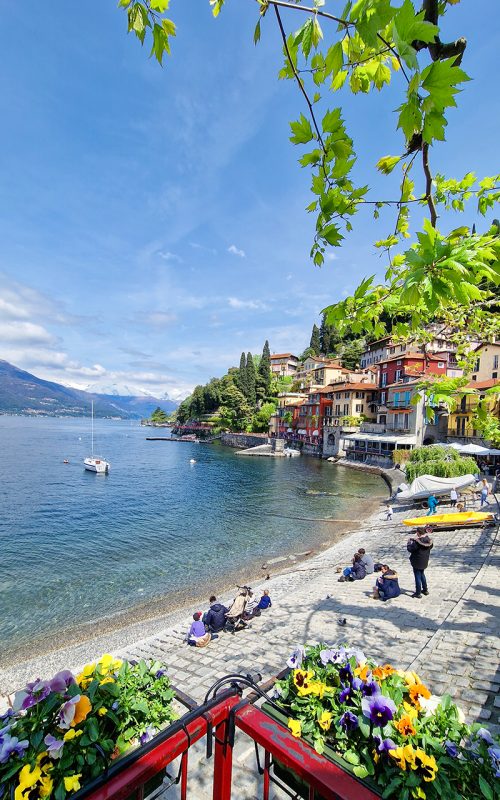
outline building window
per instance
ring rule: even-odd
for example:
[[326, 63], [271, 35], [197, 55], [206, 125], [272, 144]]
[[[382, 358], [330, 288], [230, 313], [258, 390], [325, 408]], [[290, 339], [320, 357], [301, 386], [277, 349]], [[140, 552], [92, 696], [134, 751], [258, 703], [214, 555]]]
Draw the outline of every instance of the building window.
[[492, 371], [492, 379], [497, 379], [498, 374], [495, 370], [493, 373]]
[[389, 351], [391, 353], [389, 354], [394, 354], [396, 349], [395, 347], [391, 347]]
[[355, 408], [356, 413], [362, 413], [364, 409], [364, 408], [363, 404], [357, 404], [356, 403]]
[[499, 356], [497, 355], [496, 354], [493, 358], [493, 368], [494, 370], [498, 369]]
[[350, 415], [349, 414], [349, 404], [344, 404], [343, 409], [343, 414], [346, 416]]
[[387, 385], [387, 373], [383, 373], [381, 377], [381, 386], [384, 387]]
[[336, 404], [335, 407], [335, 414], [336, 416], [340, 416], [340, 404]]
[[442, 369], [443, 368], [445, 367], [445, 363], [443, 362], [438, 362], [438, 368]]
[[385, 404], [386, 400], [386, 392], [384, 391], [385, 392], [381, 392], [381, 398], [380, 400], [381, 404]]
[[397, 360], [396, 365], [397, 363], [397, 367], [398, 366], [402, 364], [402, 361], [401, 360]]
[[356, 395], [356, 399], [364, 399], [364, 392], [357, 391], [355, 397]]
[[400, 352], [403, 353], [406, 349], [406, 345], [400, 345]]
[[344, 392], [344, 396], [347, 400], [350, 396], [350, 393], [348, 392]]
[[397, 369], [395, 373], [395, 381], [397, 382], [401, 380], [402, 375], [402, 371], [401, 369]]
[[480, 368], [480, 358], [477, 358], [474, 367], [474, 372], [478, 372]]

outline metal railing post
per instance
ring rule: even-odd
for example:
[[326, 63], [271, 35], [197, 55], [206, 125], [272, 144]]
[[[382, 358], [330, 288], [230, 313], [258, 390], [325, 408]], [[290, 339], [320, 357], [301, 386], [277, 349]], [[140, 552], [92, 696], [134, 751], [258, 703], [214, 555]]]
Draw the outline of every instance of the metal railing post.
[[229, 727], [229, 720], [227, 716], [223, 721], [216, 726], [215, 731], [215, 748], [213, 782], [213, 800], [231, 800], [232, 768], [232, 763], [233, 749], [228, 737]]

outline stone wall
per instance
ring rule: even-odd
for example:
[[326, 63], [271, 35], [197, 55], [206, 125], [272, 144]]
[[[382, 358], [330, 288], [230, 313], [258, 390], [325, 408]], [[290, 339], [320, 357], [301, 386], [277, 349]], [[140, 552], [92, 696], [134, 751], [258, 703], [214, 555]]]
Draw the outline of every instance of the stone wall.
[[265, 444], [268, 442], [268, 438], [267, 434], [254, 434], [232, 433], [223, 433], [221, 436], [221, 443], [224, 445], [236, 448], [249, 448]]

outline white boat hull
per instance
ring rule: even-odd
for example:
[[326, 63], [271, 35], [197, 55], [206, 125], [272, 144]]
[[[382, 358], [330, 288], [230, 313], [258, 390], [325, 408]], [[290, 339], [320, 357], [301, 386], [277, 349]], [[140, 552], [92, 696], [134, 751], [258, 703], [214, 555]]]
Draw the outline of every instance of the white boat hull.
[[99, 474], [108, 474], [110, 466], [108, 462], [103, 459], [92, 457], [84, 459], [84, 466], [86, 470]]

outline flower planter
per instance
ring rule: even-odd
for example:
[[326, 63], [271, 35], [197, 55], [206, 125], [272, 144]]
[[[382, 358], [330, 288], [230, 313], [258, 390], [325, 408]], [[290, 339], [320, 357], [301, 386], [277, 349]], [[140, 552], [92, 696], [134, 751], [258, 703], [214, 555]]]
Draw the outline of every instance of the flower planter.
[[[276, 776], [292, 790], [299, 797], [308, 800], [309, 796], [309, 788], [307, 783], [300, 778], [290, 769], [286, 767], [278, 761], [274, 761], [274, 772]], [[352, 776], [353, 780], [361, 783], [371, 789], [377, 796], [381, 797], [380, 789], [374, 782], [369, 779], [360, 780], [354, 773], [354, 765], [350, 764], [330, 746], [326, 745], [322, 755], [326, 759], [337, 765], [344, 771]], [[262, 706], [261, 710], [274, 720], [288, 730], [288, 716], [274, 705], [266, 701]], [[312, 747], [314, 747], [312, 737], [306, 735], [302, 738]], [[329, 800], [320, 795], [316, 794], [317, 800]]]

